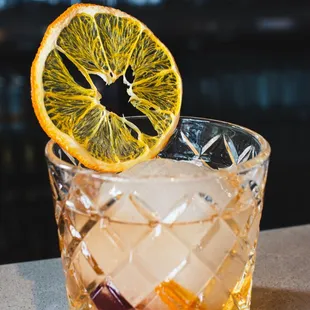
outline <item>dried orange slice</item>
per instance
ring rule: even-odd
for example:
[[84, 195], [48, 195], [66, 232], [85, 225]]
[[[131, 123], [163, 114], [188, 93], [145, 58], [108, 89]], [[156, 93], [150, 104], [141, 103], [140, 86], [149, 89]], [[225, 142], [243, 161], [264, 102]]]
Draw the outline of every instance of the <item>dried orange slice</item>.
[[[118, 10], [98, 5], [84, 4], [77, 4], [70, 7], [49, 26], [45, 34], [31, 68], [31, 79], [32, 99], [34, 110], [41, 126], [50, 137], [87, 167], [97, 170], [114, 172], [121, 171], [139, 162], [156, 156], [170, 138], [178, 122], [181, 107], [182, 83], [177, 66], [170, 52], [146, 26], [133, 17]], [[152, 136], [145, 133], [127, 119], [107, 110], [104, 105], [104, 101], [91, 79], [92, 74], [99, 76], [109, 85], [122, 77], [127, 89], [130, 104], [147, 116], [157, 134]], [[84, 76], [89, 84], [89, 89], [79, 85], [74, 79], [63, 61], [63, 57], [69, 59]], [[130, 84], [126, 79], [125, 74], [128, 67], [132, 68], [134, 79]]]

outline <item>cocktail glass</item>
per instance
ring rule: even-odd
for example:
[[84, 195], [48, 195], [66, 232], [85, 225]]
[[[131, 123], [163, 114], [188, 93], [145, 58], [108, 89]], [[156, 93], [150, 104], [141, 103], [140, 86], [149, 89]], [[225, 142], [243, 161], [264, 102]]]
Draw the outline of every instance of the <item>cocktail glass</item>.
[[[45, 148], [58, 228], [60, 248], [70, 309], [102, 309], [106, 310], [123, 309], [163, 310], [168, 309], [245, 310], [250, 309], [252, 282], [270, 151], [269, 145], [264, 138], [252, 131], [230, 123], [198, 118], [183, 117], [169, 142], [156, 159], [138, 165], [120, 174], [100, 173], [85, 168], [51, 140]], [[130, 120], [146, 125], [149, 121], [142, 117], [135, 117]]]

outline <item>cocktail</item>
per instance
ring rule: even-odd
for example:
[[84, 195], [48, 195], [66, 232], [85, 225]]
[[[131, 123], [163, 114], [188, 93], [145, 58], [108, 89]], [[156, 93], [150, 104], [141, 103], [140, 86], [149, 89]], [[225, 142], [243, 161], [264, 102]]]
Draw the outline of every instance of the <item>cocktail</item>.
[[[74, 6], [49, 28], [32, 69], [33, 102], [36, 114], [43, 128], [52, 138], [45, 148], [58, 228], [60, 248], [70, 309], [103, 309], [107, 310], [130, 309], [161, 310], [171, 309], [250, 310], [252, 281], [270, 150], [268, 143], [260, 135], [245, 128], [228, 123], [200, 118], [179, 117], [182, 92], [181, 79], [171, 54], [144, 25], [122, 12], [91, 5]], [[122, 75], [128, 90], [130, 103], [146, 115], [137, 117], [121, 117], [105, 109], [90, 78], [91, 74], [99, 74], [109, 85]], [[90, 88], [85, 88], [75, 82], [62, 61], [63, 54], [72, 61], [90, 83]], [[128, 81], [125, 74], [129, 64], [134, 70], [134, 81]]]
[[141, 163], [117, 175], [97, 173], [79, 167], [76, 162], [70, 163], [64, 151], [51, 140], [46, 147], [50, 178], [53, 190], [63, 264], [66, 275], [68, 296], [72, 309], [230, 309], [249, 309], [256, 248], [268, 161], [269, 146], [260, 136], [240, 127], [204, 119], [181, 118], [175, 134], [158, 158]]

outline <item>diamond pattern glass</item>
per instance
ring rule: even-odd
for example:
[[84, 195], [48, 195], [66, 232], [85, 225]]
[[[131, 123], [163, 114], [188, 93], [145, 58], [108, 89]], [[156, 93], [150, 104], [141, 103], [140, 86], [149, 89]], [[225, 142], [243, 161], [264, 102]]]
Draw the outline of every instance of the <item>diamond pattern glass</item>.
[[[58, 229], [60, 249], [62, 258], [70, 309], [80, 310], [91, 309], [117, 310], [133, 309], [156, 310], [202, 309], [209, 310], [250, 310], [252, 279], [255, 262], [255, 252], [257, 243], [270, 150], [268, 143], [259, 135], [241, 127], [227, 123], [195, 118], [181, 118], [175, 133], [158, 157], [195, 163], [195, 175], [185, 178], [166, 176], [159, 178], [148, 176], [147, 166], [139, 177], [132, 177], [99, 173], [85, 169], [51, 140], [46, 147], [46, 155]], [[136, 122], [146, 122], [145, 118], [135, 117]], [[185, 164], [182, 173], [187, 173]]]

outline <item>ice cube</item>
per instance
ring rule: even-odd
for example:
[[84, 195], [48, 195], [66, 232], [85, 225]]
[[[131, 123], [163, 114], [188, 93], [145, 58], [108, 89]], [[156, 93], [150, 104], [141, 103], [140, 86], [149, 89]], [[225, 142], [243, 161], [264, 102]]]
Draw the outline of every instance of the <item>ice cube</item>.
[[176, 160], [158, 158], [158, 159], [149, 160], [141, 163], [125, 171], [120, 174], [121, 176], [130, 177], [148, 177], [152, 178], [157, 177], [184, 178], [206, 175], [205, 174], [210, 170], [207, 168], [202, 166], [195, 162], [189, 161], [174, 161]]
[[[98, 201], [98, 205], [103, 205], [116, 195], [121, 195], [127, 198], [122, 198], [122, 205], [118, 203], [110, 208], [108, 212], [112, 219], [115, 214], [117, 216], [116, 220], [124, 221], [124, 217], [127, 218], [129, 213], [134, 213], [139, 212], [143, 218], [138, 221], [142, 223], [149, 222], [163, 221], [170, 224], [179, 221], [195, 221], [204, 219], [215, 215], [213, 211], [220, 212], [237, 195], [238, 191], [235, 183], [230, 181], [230, 176], [228, 172], [222, 171], [214, 171], [204, 166], [199, 162], [176, 161], [169, 159], [155, 159], [143, 162], [119, 174], [119, 176], [125, 179], [118, 181], [104, 182], [101, 187]], [[215, 207], [211, 213], [210, 207]], [[139, 219], [136, 215], [134, 218]], [[116, 213], [112, 208], [115, 208]]]

